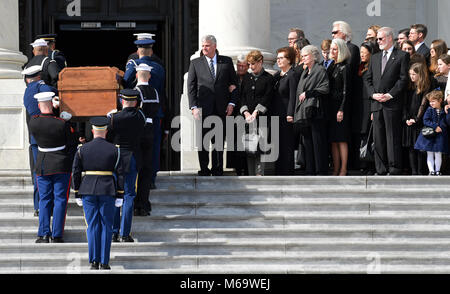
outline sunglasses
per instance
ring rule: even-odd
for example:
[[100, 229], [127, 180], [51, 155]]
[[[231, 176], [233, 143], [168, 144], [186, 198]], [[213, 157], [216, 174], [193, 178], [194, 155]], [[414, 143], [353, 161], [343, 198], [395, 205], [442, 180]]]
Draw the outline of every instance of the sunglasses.
[[340, 32], [338, 31], [332, 31], [331, 33], [332, 35], [337, 34]]

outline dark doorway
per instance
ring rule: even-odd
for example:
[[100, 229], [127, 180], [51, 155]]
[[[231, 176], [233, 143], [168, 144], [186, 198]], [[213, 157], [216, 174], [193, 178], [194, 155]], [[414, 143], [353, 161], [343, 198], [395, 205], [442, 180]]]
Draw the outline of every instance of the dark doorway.
[[[66, 57], [68, 66], [72, 67], [85, 66], [114, 66], [125, 72], [125, 66], [129, 55], [137, 51], [134, 42], [136, 38], [133, 34], [141, 32], [137, 30], [109, 29], [94, 30], [90, 29], [84, 29], [80, 28], [80, 23], [76, 24], [60, 24], [56, 26], [58, 36], [57, 49], [63, 51]], [[156, 30], [155, 40], [159, 40], [154, 44], [154, 51], [157, 53], [162, 52], [162, 30]], [[144, 25], [148, 27], [158, 28], [157, 23]], [[151, 32], [150, 29], [142, 32]]]
[[[180, 100], [183, 89], [183, 78], [189, 67], [190, 57], [198, 48], [198, 22], [199, 0], [86, 0], [79, 1], [82, 14], [73, 16], [67, 13], [67, 8], [74, 0], [18, 0], [19, 6], [19, 49], [29, 58], [33, 57], [31, 44], [38, 34], [51, 33], [58, 33], [56, 48], [64, 52], [69, 67], [92, 66], [114, 66], [124, 71], [127, 57], [136, 50], [133, 33], [147, 32], [156, 34], [154, 49], [155, 54], [162, 59], [166, 72], [167, 113], [165, 115], [168, 120], [180, 113]], [[179, 154], [166, 146], [164, 151], [161, 155], [161, 170], [179, 170], [180, 162]], [[177, 129], [170, 129], [168, 143], [173, 132]]]

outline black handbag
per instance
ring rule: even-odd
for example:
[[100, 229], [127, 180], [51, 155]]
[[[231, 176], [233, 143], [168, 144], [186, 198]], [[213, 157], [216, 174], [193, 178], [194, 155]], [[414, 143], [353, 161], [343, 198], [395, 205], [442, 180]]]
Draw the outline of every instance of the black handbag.
[[423, 137], [430, 139], [430, 138], [434, 138], [437, 134], [434, 130], [433, 128], [426, 126], [424, 126], [421, 130], [421, 135], [422, 133]]
[[374, 160], [374, 154], [375, 146], [373, 140], [373, 128], [371, 123], [371, 125], [367, 137], [361, 140], [360, 148], [360, 152], [359, 156], [361, 161], [368, 162], [373, 162]]

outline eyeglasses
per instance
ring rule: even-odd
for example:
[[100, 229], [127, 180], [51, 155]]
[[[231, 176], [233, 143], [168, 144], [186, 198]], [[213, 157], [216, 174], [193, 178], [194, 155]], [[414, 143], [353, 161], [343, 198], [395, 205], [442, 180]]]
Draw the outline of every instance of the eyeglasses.
[[339, 33], [339, 31], [332, 31], [331, 34], [334, 35]]
[[291, 42], [289, 41], [295, 41], [299, 39], [295, 38], [287, 38], [287, 41]]
[[378, 41], [381, 41], [385, 39], [385, 37], [381, 38], [377, 38]]
[[280, 60], [285, 58], [287, 57], [281, 56], [279, 57], [277, 57], [276, 60]]

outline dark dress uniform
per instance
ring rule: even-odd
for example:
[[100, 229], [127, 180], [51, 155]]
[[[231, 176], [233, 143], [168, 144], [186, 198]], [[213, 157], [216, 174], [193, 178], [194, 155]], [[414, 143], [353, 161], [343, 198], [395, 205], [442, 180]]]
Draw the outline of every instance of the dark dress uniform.
[[[149, 84], [157, 90], [161, 101], [157, 114], [153, 122], [153, 135], [152, 178], [152, 183], [153, 187], [159, 169], [160, 159], [160, 149], [162, 136], [161, 121], [164, 117], [166, 115], [162, 107], [165, 102], [165, 80], [166, 72], [161, 60], [154, 55], [150, 56], [144, 56], [138, 59], [129, 59], [123, 79], [125, 87], [130, 88], [134, 88], [137, 82], [136, 77], [136, 68], [139, 64], [144, 63], [152, 67], [152, 76]], [[146, 39], [148, 40], [138, 40], [134, 43], [139, 47], [151, 46], [155, 41]]]
[[139, 145], [142, 161], [142, 165], [139, 171], [139, 174], [137, 186], [137, 193], [135, 201], [135, 215], [145, 216], [148, 215], [151, 210], [151, 205], [149, 199], [149, 195], [152, 182], [152, 176], [153, 168], [152, 163], [154, 139], [153, 127], [153, 123], [156, 118], [160, 105], [158, 92], [151, 86], [147, 83], [138, 83], [135, 89], [139, 91], [141, 100], [141, 108], [146, 118], [146, 122], [143, 134]]
[[[51, 50], [49, 49], [48, 53], [48, 57], [52, 60], [56, 61], [60, 69], [61, 70], [66, 67], [67, 67], [67, 64], [66, 59], [64, 53], [59, 50], [55, 49], [56, 50]], [[56, 40], [57, 34], [44, 34], [36, 36], [36, 38], [45, 40], [49, 44], [57, 41]]]
[[[109, 133], [114, 143], [120, 147], [124, 168], [125, 177], [124, 188], [124, 203], [122, 209], [122, 218], [120, 215], [120, 208], [116, 208], [113, 229], [114, 236], [113, 241], [116, 241], [120, 230], [122, 241], [129, 242], [133, 241], [130, 235], [132, 222], [134, 198], [136, 197], [135, 185], [138, 171], [141, 164], [141, 159], [139, 149], [140, 138], [144, 130], [145, 122], [146, 118], [142, 111], [134, 107], [125, 107], [121, 111], [111, 115], [109, 129]], [[137, 100], [139, 94], [138, 90], [124, 89], [121, 92], [121, 98], [127, 100]]]
[[[62, 242], [69, 191], [72, 162], [72, 158], [69, 151], [75, 144], [75, 138], [69, 122], [53, 115], [54, 114], [42, 114], [33, 116], [30, 120], [29, 127], [31, 134], [35, 139], [38, 145], [38, 151], [35, 169], [40, 198], [39, 205], [39, 219], [38, 242], [47, 242], [50, 235], [54, 242]], [[50, 228], [50, 219], [53, 209], [53, 218], [52, 231]], [[47, 92], [38, 94], [46, 94]]]
[[[73, 180], [73, 186], [76, 198], [82, 198], [82, 202], [84, 210], [87, 227], [87, 233], [89, 253], [89, 261], [92, 265], [92, 268], [98, 268], [100, 262], [103, 268], [106, 268], [109, 263], [112, 238], [113, 233], [112, 229], [115, 215], [115, 198], [123, 198], [123, 190], [124, 180], [123, 167], [119, 148], [108, 142], [103, 137], [96, 137], [91, 141], [79, 147], [75, 155], [72, 168]], [[106, 129], [108, 123], [108, 119], [103, 117], [99, 117], [90, 119], [93, 128]]]
[[42, 69], [41, 78], [46, 84], [56, 88], [57, 86], [58, 76], [61, 69], [60, 68], [55, 60], [53, 60], [47, 56], [41, 55], [37, 55], [32, 58], [31, 59], [25, 67], [25, 68], [29, 68], [31, 66], [38, 65], [42, 66]]
[[[34, 97], [35, 94], [43, 92], [52, 92], [56, 93], [56, 89], [45, 84], [45, 82], [41, 80], [37, 80], [28, 84], [24, 94], [23, 101], [24, 106], [26, 110], [26, 121], [27, 127], [32, 116], [37, 115], [41, 113], [39, 109], [37, 100]], [[38, 146], [36, 141], [28, 130], [29, 138], [29, 156], [30, 168], [33, 184], [34, 186], [33, 199], [35, 214], [36, 217], [39, 209], [39, 195], [34, 168], [36, 161], [38, 150]], [[40, 66], [35, 68], [39, 71], [33, 73], [29, 71], [24, 71], [25, 78], [31, 78], [35, 77], [40, 74], [41, 70]]]

